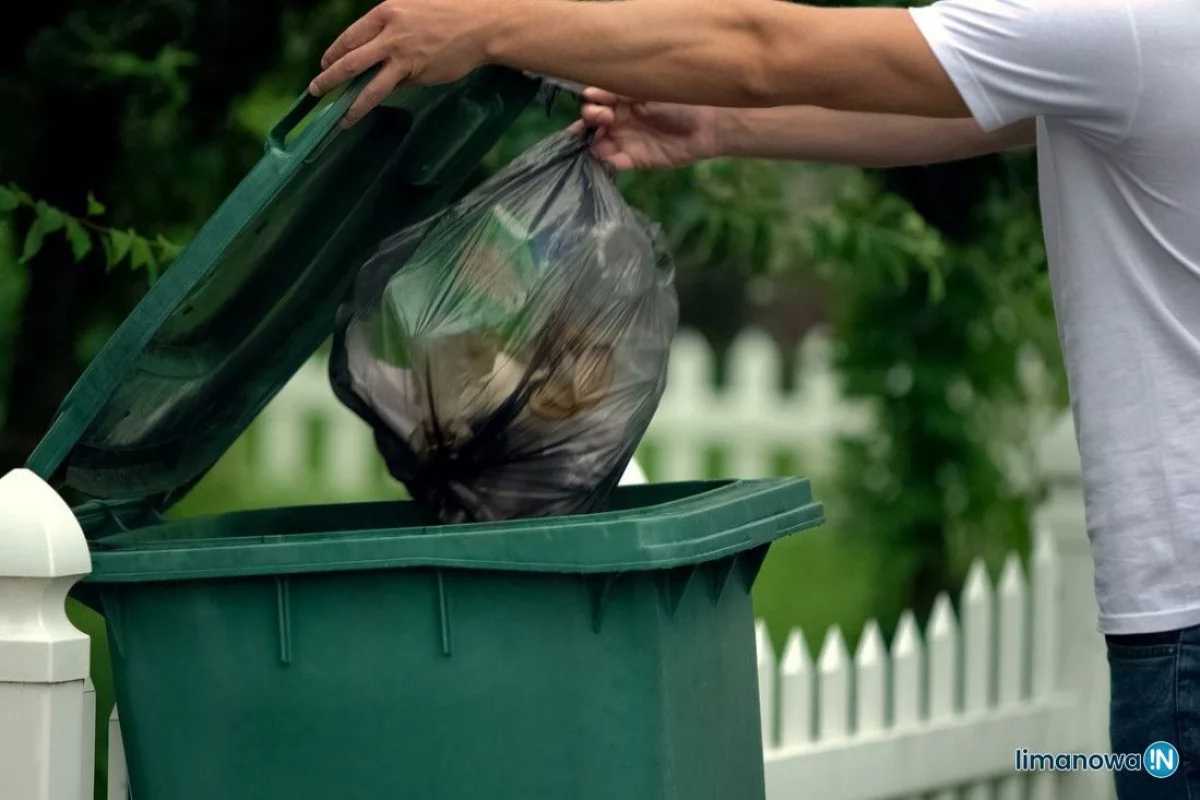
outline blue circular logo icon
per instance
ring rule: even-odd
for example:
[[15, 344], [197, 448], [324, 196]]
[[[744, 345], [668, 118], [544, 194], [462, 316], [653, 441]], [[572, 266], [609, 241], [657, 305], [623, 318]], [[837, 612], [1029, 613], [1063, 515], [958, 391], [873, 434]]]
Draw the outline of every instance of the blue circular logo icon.
[[1146, 750], [1143, 757], [1143, 769], [1152, 776], [1160, 779], [1169, 777], [1176, 772], [1179, 764], [1179, 755], [1177, 749], [1168, 742], [1160, 741], [1149, 746]]

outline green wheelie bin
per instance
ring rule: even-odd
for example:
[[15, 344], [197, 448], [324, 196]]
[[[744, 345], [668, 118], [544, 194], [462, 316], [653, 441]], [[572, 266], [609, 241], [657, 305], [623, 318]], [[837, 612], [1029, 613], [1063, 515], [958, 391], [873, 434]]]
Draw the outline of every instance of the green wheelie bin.
[[270, 509], [172, 521], [163, 516], [204, 475], [332, 330], [337, 306], [356, 270], [385, 236], [446, 206], [502, 132], [535, 98], [537, 82], [507, 70], [487, 67], [450, 86], [398, 92], [356, 127], [342, 131], [336, 124], [363, 82], [321, 105], [303, 96], [269, 136], [266, 153], [107, 343], [66, 399], [28, 465], [70, 502], [91, 544], [94, 572], [79, 588], [79, 598], [105, 616], [132, 794], [138, 800], [484, 800], [761, 800], [764, 793], [751, 587], [773, 540], [820, 524], [823, 513], [804, 480], [666, 484], [618, 489], [603, 514], [499, 523], [429, 527], [411, 503], [397, 502]]

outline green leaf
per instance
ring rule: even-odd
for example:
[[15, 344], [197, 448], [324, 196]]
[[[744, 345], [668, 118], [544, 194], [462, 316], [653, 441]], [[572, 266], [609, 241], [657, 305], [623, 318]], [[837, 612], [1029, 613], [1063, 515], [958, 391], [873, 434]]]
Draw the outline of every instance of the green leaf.
[[182, 251], [182, 247], [168, 240], [160, 233], [155, 240], [159, 247], [161, 259], [166, 262], [170, 262], [177, 258]]
[[107, 266], [110, 268], [116, 265], [126, 257], [130, 250], [134, 238], [128, 233], [114, 229], [108, 232], [106, 252], [107, 258]]
[[44, 233], [52, 233], [58, 231], [64, 226], [65, 220], [65, 216], [62, 211], [39, 200], [35, 207], [37, 217], [42, 223]]
[[931, 270], [929, 275], [930, 281], [928, 289], [928, 294], [930, 302], [936, 305], [945, 299], [945, 283], [943, 274], [940, 269], [935, 268]]
[[0, 213], [8, 213], [16, 209], [19, 205], [19, 201], [16, 192], [9, 188], [4, 186], [0, 186]]
[[145, 239], [130, 232], [131, 239], [130, 252], [132, 265], [132, 269], [149, 268], [157, 269], [157, 263], [151, 250], [150, 243]]
[[87, 196], [87, 216], [98, 216], [106, 212], [106, 207], [97, 200], [93, 194], [90, 191]]
[[27, 263], [33, 259], [40, 251], [44, 241], [45, 232], [42, 219], [39, 215], [34, 221], [27, 232], [20, 262]]
[[72, 217], [65, 217], [65, 234], [71, 246], [76, 263], [80, 261], [92, 250], [93, 243], [90, 235], [77, 220]]

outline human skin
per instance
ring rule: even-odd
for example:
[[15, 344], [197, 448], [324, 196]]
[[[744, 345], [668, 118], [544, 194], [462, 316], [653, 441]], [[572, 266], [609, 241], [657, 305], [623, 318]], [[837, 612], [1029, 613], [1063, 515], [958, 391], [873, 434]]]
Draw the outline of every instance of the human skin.
[[378, 65], [379, 71], [354, 101], [342, 124], [353, 125], [399, 85], [429, 85], [455, 81], [483, 64], [498, 64], [607, 89], [585, 92], [584, 123], [596, 128], [595, 152], [618, 169], [672, 167], [720, 155], [831, 162], [869, 167], [903, 166], [961, 159], [1033, 144], [1034, 126], [1030, 120], [996, 132], [982, 132], [906, 9], [820, 8], [777, 0], [622, 0], [618, 2], [578, 2], [574, 0], [386, 0], [341, 34], [325, 54], [309, 91], [319, 96]]
[[777, 0], [622, 0], [618, 2], [576, 2], [572, 0], [386, 0], [347, 29], [324, 54], [321, 73], [312, 81], [312, 94], [322, 94], [379, 64], [380, 70], [346, 114], [351, 125], [401, 83], [427, 85], [455, 81], [483, 64], [498, 64], [561, 78], [639, 99], [725, 107], [756, 108], [815, 105], [825, 109], [965, 119], [969, 110], [905, 9], [819, 8]]

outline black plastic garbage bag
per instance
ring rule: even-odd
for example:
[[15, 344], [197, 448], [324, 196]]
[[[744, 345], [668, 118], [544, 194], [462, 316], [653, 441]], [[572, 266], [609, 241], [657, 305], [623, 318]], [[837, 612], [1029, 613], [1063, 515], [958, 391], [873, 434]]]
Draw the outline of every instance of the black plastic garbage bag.
[[602, 509], [637, 447], [662, 397], [671, 342], [679, 324], [673, 265], [658, 228], [626, 204], [602, 165], [593, 160], [584, 137], [565, 131], [542, 141], [449, 209], [384, 241], [357, 276], [352, 295], [340, 310], [330, 365], [331, 382], [338, 399], [370, 424], [389, 469], [436, 522], [448, 523], [587, 513]]

